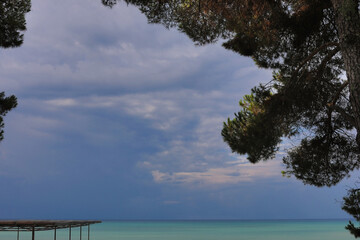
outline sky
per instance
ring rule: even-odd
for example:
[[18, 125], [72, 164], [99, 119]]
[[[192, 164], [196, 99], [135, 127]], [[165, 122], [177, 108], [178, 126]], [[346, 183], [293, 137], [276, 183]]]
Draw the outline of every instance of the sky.
[[5, 117], [5, 138], [0, 144], [0, 219], [7, 219], [204, 219], [304, 219], [349, 218], [339, 207], [348, 187], [352, 187], [357, 178], [342, 181], [337, 187], [319, 188], [304, 185], [296, 179], [282, 177], [284, 149], [293, 146], [294, 142], [285, 141], [275, 159], [254, 165], [246, 161], [246, 156], [234, 155], [221, 138], [222, 123], [239, 110], [238, 102], [253, 86], [271, 80], [271, 71], [257, 68], [250, 58], [246, 58], [224, 49], [220, 43], [197, 47], [183, 34], [174, 29], [169, 30], [160, 25], [150, 25], [137, 8], [121, 3], [111, 9], [103, 6], [100, 0], [73, 1], [33, 0], [31, 12], [26, 15], [27, 23], [24, 44], [18, 49], [1, 49], [0, 68], [0, 90], [18, 97], [19, 106]]

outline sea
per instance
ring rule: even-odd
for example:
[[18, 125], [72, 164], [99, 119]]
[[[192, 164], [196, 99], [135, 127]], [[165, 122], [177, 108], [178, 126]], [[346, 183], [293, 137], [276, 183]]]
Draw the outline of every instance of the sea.
[[[253, 220], [249, 221], [241, 220], [196, 220], [198, 221], [189, 220], [184, 221], [176, 220], [172, 221], [104, 221], [99, 224], [91, 225], [90, 230], [90, 239], [93, 240], [341, 240], [354, 239], [354, 237], [344, 228], [348, 220]], [[36, 232], [35, 237], [36, 240], [50, 240], [54, 239], [54, 231], [45, 231], [43, 232]], [[17, 239], [17, 232], [0, 232], [0, 240], [7, 240]], [[57, 235], [56, 240], [69, 240], [69, 229], [62, 230], [57, 230]], [[73, 228], [71, 232], [71, 240], [75, 240], [80, 239], [80, 232], [79, 228]], [[31, 240], [31, 233], [27, 232], [20, 232], [19, 240]], [[81, 232], [82, 240], [88, 240], [88, 232], [87, 227], [83, 227]]]

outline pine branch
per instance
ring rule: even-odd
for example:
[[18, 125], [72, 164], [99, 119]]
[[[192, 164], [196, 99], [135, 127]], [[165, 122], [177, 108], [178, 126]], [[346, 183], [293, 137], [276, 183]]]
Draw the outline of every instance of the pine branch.
[[330, 61], [334, 55], [335, 56], [340, 50], [340, 47], [338, 46], [330, 52], [321, 62], [319, 66], [317, 72], [318, 70], [318, 74], [320, 74], [324, 69], [328, 61]]
[[347, 120], [348, 120], [351, 125], [355, 126], [355, 118], [349, 114], [342, 108], [336, 105], [332, 105], [334, 106], [329, 106], [329, 108], [330, 108], [337, 112], [341, 115]]
[[328, 104], [329, 107], [331, 107], [335, 105], [340, 96], [342, 91], [349, 85], [349, 82], [347, 81], [345, 81], [340, 87], [334, 96], [331, 102], [329, 103]]
[[324, 49], [330, 46], [334, 46], [338, 47], [340, 46], [339, 43], [335, 42], [330, 42], [323, 44], [323, 45], [316, 49], [306, 58], [301, 62], [297, 68], [294, 73], [294, 76], [297, 75], [297, 74], [302, 67], [309, 61], [318, 53]]

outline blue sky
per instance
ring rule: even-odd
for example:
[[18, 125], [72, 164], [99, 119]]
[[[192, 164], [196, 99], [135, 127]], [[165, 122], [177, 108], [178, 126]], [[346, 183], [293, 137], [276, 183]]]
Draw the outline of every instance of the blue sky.
[[[184, 35], [174, 30], [166, 30], [163, 26], [147, 24], [146, 18], [135, 8], [122, 3], [111, 9], [103, 7], [100, 1], [55, 1], [33, 0], [32, 10], [27, 16], [28, 28], [23, 46], [19, 48], [2, 50], [0, 61], [0, 89], [19, 98], [19, 106], [5, 117], [5, 140], [0, 143], [0, 160], [1, 218], [74, 219], [98, 218], [103, 219], [247, 219], [348, 218], [340, 208], [340, 201], [347, 187], [353, 186], [353, 179], [344, 181], [334, 188], [317, 188], [304, 185], [295, 179], [282, 178], [281, 151], [276, 159], [255, 165], [248, 163], [245, 157], [232, 154], [221, 138], [222, 122], [239, 110], [237, 105], [240, 98], [258, 83], [270, 80], [271, 72], [258, 69], [250, 59], [242, 57], [224, 49], [218, 44], [197, 47]], [[291, 142], [286, 142], [281, 148], [291, 147]]]

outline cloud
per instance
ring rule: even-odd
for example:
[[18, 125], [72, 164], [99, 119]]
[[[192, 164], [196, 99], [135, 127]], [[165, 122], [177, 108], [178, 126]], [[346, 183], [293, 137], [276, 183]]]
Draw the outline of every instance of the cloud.
[[[1, 87], [10, 91], [22, 92], [25, 88], [30, 89], [59, 88], [66, 86], [74, 91], [83, 92], [89, 88], [93, 91], [114, 89], [129, 90], [153, 89], [158, 87], [171, 86], [175, 87], [183, 83], [192, 84], [203, 79], [189, 78], [200, 68], [205, 68], [207, 59], [212, 61], [224, 51], [219, 47], [208, 47], [195, 48], [191, 42], [175, 31], [164, 31], [162, 26], [154, 25], [148, 26], [145, 17], [134, 7], [115, 8], [111, 10], [104, 8], [100, 3], [96, 5], [91, 1], [86, 1], [82, 4], [77, 4], [72, 1], [62, 1], [60, 5], [46, 2], [40, 4], [35, 2], [28, 19], [28, 30], [25, 35], [26, 40], [22, 48], [3, 52], [4, 57], [0, 61], [0, 68], [2, 75]], [[87, 14], [79, 16], [76, 11]], [[72, 5], [72, 10], [67, 9], [67, 5]], [[62, 16], [64, 12], [71, 17]], [[32, 14], [39, 11], [44, 14]], [[147, 35], [151, 36], [146, 39], [142, 36]]]
[[[81, 1], [64, 0], [60, 1], [32, 1], [32, 11], [26, 16], [28, 24], [23, 47], [3, 50], [0, 62], [1, 81], [0, 88], [8, 94], [16, 94], [20, 105], [5, 117], [5, 139], [0, 144], [0, 178], [2, 217], [15, 218], [27, 217], [44, 218], [51, 216], [63, 218], [154, 219], [248, 218], [317, 217], [326, 212], [332, 217], [325, 202], [333, 198], [326, 189], [322, 197], [300, 184], [281, 182], [281, 161], [275, 160], [252, 165], [245, 158], [231, 154], [220, 134], [223, 121], [237, 112], [239, 99], [257, 84], [271, 79], [271, 72], [259, 70], [250, 59], [225, 50], [219, 44], [197, 47], [183, 34], [174, 29], [169, 31], [160, 25], [149, 25], [144, 15], [136, 8], [122, 3], [111, 9], [103, 7], [100, 0], [85, 0]], [[342, 192], [337, 188], [334, 192], [340, 200]], [[299, 203], [314, 207], [299, 208]]]
[[217, 90], [202, 92], [186, 89], [180, 89], [176, 91], [157, 91], [142, 93], [107, 96], [95, 96], [45, 100], [45, 104], [52, 108], [65, 109], [88, 109], [88, 111], [103, 111], [107, 109], [113, 114], [120, 116], [126, 115], [145, 120], [151, 128], [161, 131], [157, 134], [167, 140], [158, 142], [159, 151], [144, 154], [145, 158], [136, 165], [141, 168], [147, 169], [152, 175], [155, 182], [160, 183], [184, 183], [229, 184], [252, 181], [258, 178], [277, 178], [281, 176], [281, 165], [278, 160], [254, 165], [248, 162], [243, 158], [233, 155], [229, 155], [229, 149], [222, 140], [221, 134], [222, 123], [226, 118], [226, 114], [232, 106], [227, 103], [229, 95]]
[[[155, 182], [159, 183], [163, 183], [172, 184], [172, 183], [189, 185], [194, 187], [194, 184], [198, 185], [211, 185], [234, 184], [245, 182], [252, 182], [260, 179], [273, 178], [278, 178], [281, 176], [282, 164], [277, 160], [272, 160], [274, 161], [262, 162], [255, 165], [249, 162], [242, 162], [239, 164], [229, 166], [214, 168], [210, 168], [205, 171], [182, 172], [176, 172], [170, 173], [157, 170], [152, 171], [152, 175]], [[229, 164], [233, 164], [235, 162], [226, 162]]]
[[226, 99], [226, 95], [218, 91], [213, 91], [202, 93], [195, 90], [181, 89], [175, 91], [155, 91], [144, 93], [115, 95], [113, 96], [94, 96], [74, 98], [56, 98], [43, 101], [42, 105], [46, 105], [52, 108], [61, 109], [74, 107], [90, 109], [102, 109], [107, 108], [113, 111], [149, 120], [153, 123], [154, 128], [162, 130], [179, 130], [182, 126], [181, 122], [185, 122], [193, 120], [199, 120], [204, 121], [204, 128], [197, 130], [199, 134], [207, 132], [206, 128], [212, 128], [214, 123], [218, 123], [222, 119], [219, 116], [210, 118], [204, 116], [209, 114], [216, 113], [216, 109], [212, 109], [212, 107], [226, 109], [229, 107], [220, 101]]
[[[45, 1], [34, 2], [32, 11], [29, 15], [25, 43], [21, 48], [5, 51], [0, 63], [0, 70], [2, 74], [1, 88], [14, 93], [19, 97], [19, 105], [28, 118], [34, 119], [28, 129], [23, 130], [27, 137], [34, 136], [42, 142], [51, 137], [63, 141], [81, 141], [96, 146], [112, 146], [119, 142], [124, 141], [131, 145], [147, 142], [136, 165], [141, 170], [155, 173], [159, 182], [166, 178], [173, 178], [176, 183], [180, 176], [193, 182], [208, 175], [215, 176], [218, 182], [233, 182], [233, 176], [228, 181], [226, 176], [239, 174], [227, 168], [233, 157], [229, 156], [229, 149], [223, 142], [220, 134], [223, 121], [237, 111], [237, 102], [253, 85], [270, 75], [266, 72], [258, 72], [251, 60], [242, 58], [216, 44], [203, 47], [195, 47], [189, 39], [175, 30], [164, 31], [163, 26], [147, 24], [146, 18], [134, 7], [117, 7], [111, 10], [103, 7], [101, 3], [88, 0], [82, 3], [67, 0], [53, 3]], [[57, 121], [50, 128], [44, 119]], [[19, 115], [14, 116], [17, 122], [23, 121]], [[245, 173], [241, 171], [242, 179], [247, 179]]]
[[75, 100], [70, 98], [65, 98], [67, 99], [54, 99], [46, 101], [47, 104], [57, 107], [66, 107], [78, 105], [77, 104]]

